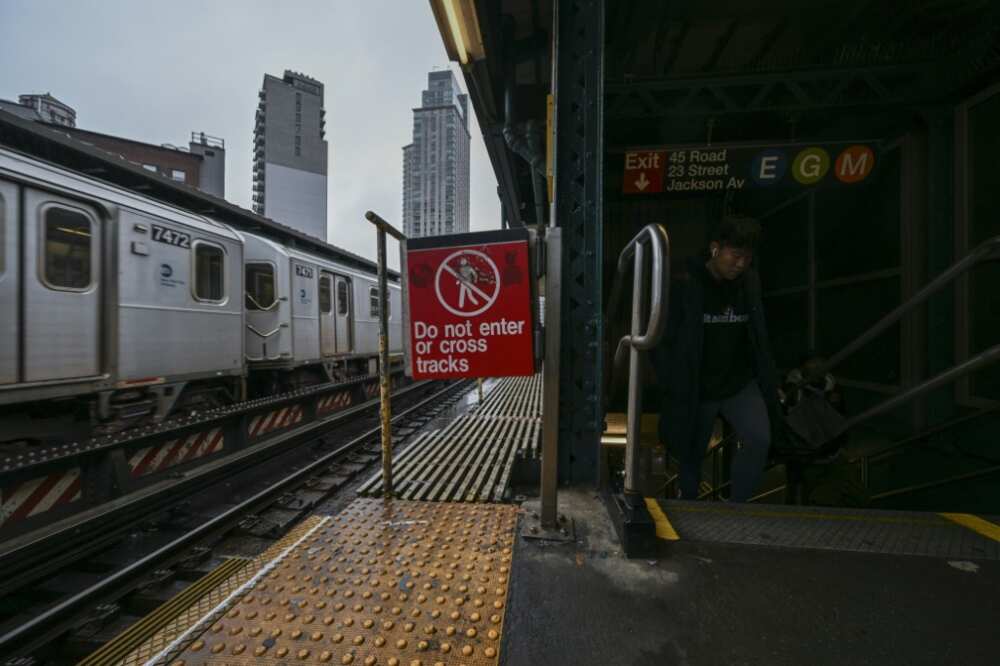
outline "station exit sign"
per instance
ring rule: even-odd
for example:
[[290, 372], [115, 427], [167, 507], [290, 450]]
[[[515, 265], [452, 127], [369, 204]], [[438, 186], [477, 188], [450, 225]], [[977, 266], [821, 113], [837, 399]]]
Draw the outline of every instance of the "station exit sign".
[[836, 142], [810, 144], [728, 145], [669, 147], [651, 150], [634, 150], [625, 152], [622, 190], [624, 194], [636, 195], [665, 193], [678, 194], [770, 188], [798, 188], [858, 185], [870, 180], [878, 161], [878, 142]]

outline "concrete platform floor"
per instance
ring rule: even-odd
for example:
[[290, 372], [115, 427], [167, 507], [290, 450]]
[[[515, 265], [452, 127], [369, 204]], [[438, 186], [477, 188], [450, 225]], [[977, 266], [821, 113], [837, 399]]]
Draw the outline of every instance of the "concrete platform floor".
[[516, 545], [500, 661], [508, 666], [557, 665], [757, 666], [800, 665], [983, 665], [1000, 663], [1000, 562], [962, 560], [678, 541], [662, 543], [662, 555], [654, 560], [625, 560], [621, 554], [607, 512], [594, 491], [560, 490], [559, 511], [576, 520], [576, 543], [556, 545], [519, 539]]

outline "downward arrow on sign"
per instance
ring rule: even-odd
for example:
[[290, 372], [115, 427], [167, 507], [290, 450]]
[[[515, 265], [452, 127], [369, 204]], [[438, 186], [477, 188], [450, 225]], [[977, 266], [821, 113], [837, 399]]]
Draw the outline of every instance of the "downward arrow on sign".
[[639, 179], [634, 182], [635, 186], [642, 192], [650, 183], [646, 176], [645, 172], [641, 172]]

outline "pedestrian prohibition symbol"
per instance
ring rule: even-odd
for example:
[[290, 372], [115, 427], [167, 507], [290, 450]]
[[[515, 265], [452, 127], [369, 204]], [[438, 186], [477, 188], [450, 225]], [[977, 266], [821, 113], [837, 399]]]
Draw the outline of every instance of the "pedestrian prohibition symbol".
[[480, 251], [469, 249], [463, 249], [450, 254], [439, 266], [436, 274], [435, 287], [437, 296], [444, 308], [453, 314], [465, 317], [470, 317], [483, 313], [494, 304], [500, 292], [500, 274], [496, 265], [488, 255]]
[[534, 373], [532, 283], [526, 229], [507, 230], [407, 239], [405, 256], [405, 295], [408, 319], [405, 349], [407, 370], [416, 379], [438, 379], [529, 375]]

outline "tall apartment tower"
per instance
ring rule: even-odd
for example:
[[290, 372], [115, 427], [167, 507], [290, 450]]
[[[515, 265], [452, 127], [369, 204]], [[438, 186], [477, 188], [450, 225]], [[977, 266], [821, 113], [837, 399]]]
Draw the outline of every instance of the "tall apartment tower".
[[428, 89], [422, 92], [422, 107], [413, 109], [413, 142], [403, 148], [403, 230], [408, 237], [416, 237], [467, 232], [469, 228], [470, 137], [468, 127], [468, 97], [460, 92], [457, 81], [451, 71], [433, 71], [428, 74]]
[[324, 86], [320, 81], [287, 69], [281, 79], [265, 73], [256, 114], [253, 147], [253, 210], [260, 214], [322, 240], [327, 241], [327, 180], [328, 146], [325, 136], [325, 111], [323, 107]]

